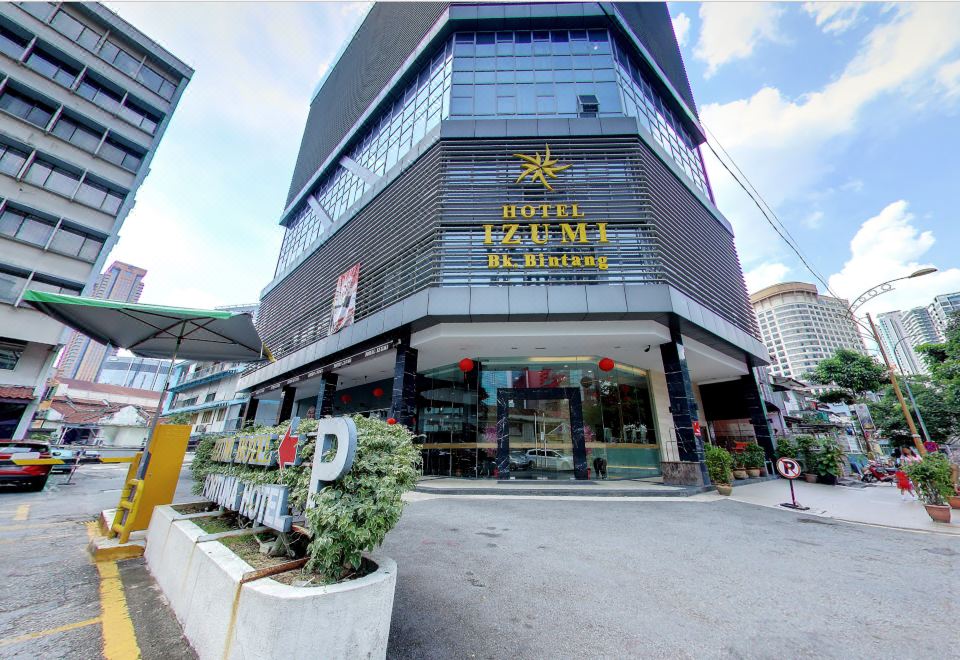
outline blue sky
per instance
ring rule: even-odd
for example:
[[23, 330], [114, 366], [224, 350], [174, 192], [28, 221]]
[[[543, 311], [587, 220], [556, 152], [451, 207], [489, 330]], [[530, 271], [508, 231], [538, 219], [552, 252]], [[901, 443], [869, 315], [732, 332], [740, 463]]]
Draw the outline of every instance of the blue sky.
[[[942, 272], [904, 284], [863, 309], [878, 312], [928, 303], [934, 294], [960, 290], [957, 249], [960, 237], [954, 193], [959, 170], [952, 145], [960, 144], [960, 3], [860, 4], [670, 3], [671, 10], [703, 121], [776, 211], [802, 249], [839, 295], [851, 296], [876, 283], [931, 264]], [[289, 184], [311, 95], [326, 68], [366, 11], [366, 3], [123, 3], [109, 6], [197, 70], [172, 121], [112, 257], [148, 268], [145, 301], [200, 306], [253, 302], [272, 277], [282, 233], [277, 224]], [[720, 207], [735, 226], [741, 258], [751, 290], [784, 279], [814, 281], [721, 167], [708, 156], [708, 167]]]

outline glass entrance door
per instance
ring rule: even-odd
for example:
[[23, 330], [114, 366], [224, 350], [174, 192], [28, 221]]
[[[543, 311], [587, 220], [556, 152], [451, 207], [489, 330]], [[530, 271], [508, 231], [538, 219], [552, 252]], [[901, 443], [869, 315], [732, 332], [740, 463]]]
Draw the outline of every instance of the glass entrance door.
[[587, 478], [585, 449], [580, 394], [577, 388], [544, 388], [502, 389], [498, 390], [498, 469], [500, 478], [555, 479], [566, 480]]

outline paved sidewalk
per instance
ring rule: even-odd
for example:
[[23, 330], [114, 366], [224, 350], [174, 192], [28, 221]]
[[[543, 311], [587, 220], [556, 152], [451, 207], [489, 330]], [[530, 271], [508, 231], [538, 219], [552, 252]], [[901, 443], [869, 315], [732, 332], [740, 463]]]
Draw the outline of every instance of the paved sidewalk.
[[662, 497], [684, 497], [704, 492], [711, 489], [700, 487], [674, 486], [665, 485], [658, 480], [622, 480], [584, 481], [538, 480], [522, 479], [506, 481], [499, 481], [495, 479], [473, 479], [428, 477], [420, 480], [416, 487], [417, 492], [442, 495], [485, 495], [574, 496], [639, 497], [657, 496]]
[[[811, 508], [806, 513], [847, 521], [910, 530], [960, 535], [960, 511], [954, 510], [952, 524], [933, 523], [921, 503], [913, 500], [903, 501], [898, 489], [890, 485], [869, 486], [865, 488], [855, 488], [808, 483], [797, 479], [794, 483], [798, 503]], [[777, 508], [784, 511], [791, 511], [779, 506], [780, 502], [790, 502], [789, 487], [785, 479], [740, 486], [735, 485], [730, 499], [742, 502]]]

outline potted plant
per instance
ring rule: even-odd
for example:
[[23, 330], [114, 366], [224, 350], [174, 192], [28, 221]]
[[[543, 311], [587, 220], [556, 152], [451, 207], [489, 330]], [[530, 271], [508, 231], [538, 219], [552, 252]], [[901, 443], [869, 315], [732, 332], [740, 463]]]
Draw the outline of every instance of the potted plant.
[[796, 454], [795, 458], [800, 462], [804, 473], [804, 479], [810, 483], [815, 483], [817, 479], [817, 475], [815, 471], [815, 451], [818, 445], [817, 441], [813, 436], [807, 435], [800, 435], [796, 437]]
[[763, 450], [757, 443], [750, 443], [743, 449], [743, 460], [749, 476], [753, 478], [761, 477], [761, 471], [763, 467], [765, 459], [765, 455]]
[[950, 465], [945, 456], [939, 453], [930, 453], [923, 457], [921, 461], [907, 466], [904, 470], [914, 485], [925, 507], [928, 514], [936, 522], [949, 523], [951, 518], [950, 507], [946, 500], [955, 492], [951, 480]]
[[814, 470], [820, 483], [831, 485], [835, 485], [841, 473], [841, 461], [844, 455], [843, 451], [839, 444], [833, 439], [826, 439], [822, 443], [818, 452], [813, 456]]
[[715, 486], [719, 494], [727, 496], [732, 493], [732, 484], [733, 478], [732, 469], [732, 458], [730, 454], [726, 449], [709, 444], [705, 445], [705, 460], [710, 480]]
[[742, 452], [738, 452], [734, 451], [731, 455], [733, 475], [735, 479], [742, 480], [747, 478], [747, 473], [744, 461], [744, 456]]

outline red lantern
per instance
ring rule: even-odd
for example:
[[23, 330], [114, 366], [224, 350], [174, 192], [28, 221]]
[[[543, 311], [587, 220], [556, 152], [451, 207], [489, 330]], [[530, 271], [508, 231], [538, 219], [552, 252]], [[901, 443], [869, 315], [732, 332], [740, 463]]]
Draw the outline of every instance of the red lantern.
[[379, 398], [383, 396], [384, 392], [383, 388], [377, 387], [373, 389], [372, 393], [375, 398]]
[[342, 394], [344, 395], [341, 395], [340, 399], [343, 404], [348, 404], [350, 403], [352, 399], [351, 395], [347, 394]]
[[464, 358], [460, 360], [458, 365], [460, 370], [465, 373], [472, 371], [474, 368], [474, 361], [469, 358]]
[[615, 363], [612, 359], [608, 357], [604, 357], [599, 361], [598, 365], [600, 370], [606, 372], [608, 372], [615, 368]]
[[395, 418], [391, 417], [386, 420], [388, 425], [394, 425], [398, 422], [397, 421]]

